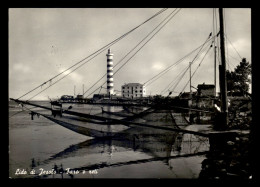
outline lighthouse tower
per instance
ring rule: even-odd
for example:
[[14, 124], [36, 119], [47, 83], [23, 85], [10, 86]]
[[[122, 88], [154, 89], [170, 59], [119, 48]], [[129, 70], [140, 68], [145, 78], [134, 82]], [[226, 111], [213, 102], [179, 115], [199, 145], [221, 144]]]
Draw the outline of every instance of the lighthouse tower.
[[107, 93], [109, 96], [113, 94], [114, 94], [113, 76], [113, 54], [112, 54], [110, 49], [108, 49], [108, 53], [106, 54], [107, 58]]

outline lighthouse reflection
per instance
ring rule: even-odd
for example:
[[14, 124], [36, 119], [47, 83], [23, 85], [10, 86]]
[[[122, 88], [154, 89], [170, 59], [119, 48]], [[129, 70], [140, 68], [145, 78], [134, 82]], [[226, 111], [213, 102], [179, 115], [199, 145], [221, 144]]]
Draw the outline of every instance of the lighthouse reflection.
[[[40, 168], [53, 168], [54, 164], [63, 165], [64, 169], [68, 168], [83, 171], [87, 171], [98, 170], [98, 177], [111, 178], [111, 173], [115, 173], [124, 178], [133, 178], [138, 177], [132, 171], [137, 172], [141, 171], [140, 176], [148, 176], [149, 172], [158, 174], [158, 176], [170, 178], [177, 178], [196, 177], [194, 173], [198, 173], [201, 168], [200, 164], [209, 148], [208, 142], [207, 138], [198, 137], [194, 135], [139, 126], [131, 126], [131, 122], [129, 127], [119, 132], [119, 134], [112, 137], [96, 137], [77, 144], [71, 145], [59, 152], [53, 154], [45, 160], [39, 162], [35, 167], [36, 170]], [[163, 111], [157, 110], [139, 118], [131, 120], [133, 121], [169, 127], [174, 127], [170, 114]], [[100, 115], [121, 119], [131, 115], [120, 107], [115, 107], [103, 106], [104, 113], [100, 110]], [[96, 124], [110, 133], [121, 124]], [[89, 176], [80, 174], [73, 176], [75, 178], [86, 178]], [[125, 169], [128, 174], [120, 172]], [[146, 167], [150, 167], [150, 170], [145, 170]], [[59, 176], [51, 176], [55, 178]], [[178, 117], [178, 114], [173, 115]]]
[[[167, 165], [169, 170], [175, 170], [174, 158], [181, 158], [187, 155], [195, 156], [200, 153], [208, 150], [207, 139], [202, 140], [197, 137], [190, 136], [182, 133], [165, 133], [157, 136], [152, 135], [138, 136], [133, 136], [132, 140], [128, 138], [126, 139], [122, 138], [112, 139], [101, 139], [97, 138], [85, 141], [71, 146], [56, 154], [52, 155], [50, 159], [43, 161], [41, 167], [47, 167], [56, 163], [63, 163], [64, 167], [70, 165], [70, 168], [76, 168], [80, 170], [91, 169], [96, 169], [127, 166], [134, 164], [139, 164], [157, 161], [161, 162], [166, 165]], [[75, 161], [80, 157], [81, 162]], [[71, 167], [72, 162], [74, 167]], [[139, 156], [134, 157], [135, 154]], [[142, 154], [140, 158], [140, 153]]]

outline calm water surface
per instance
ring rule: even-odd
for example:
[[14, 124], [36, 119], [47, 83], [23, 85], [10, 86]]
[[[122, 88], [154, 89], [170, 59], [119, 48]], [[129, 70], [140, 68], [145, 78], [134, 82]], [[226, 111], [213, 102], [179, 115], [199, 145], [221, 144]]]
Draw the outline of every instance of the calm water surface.
[[[33, 121], [26, 110], [23, 111], [16, 103], [9, 102], [9, 120], [9, 176], [12, 178], [27, 178], [31, 177], [50, 178], [147, 178], [198, 178], [201, 168], [201, 162], [205, 159], [205, 155], [185, 157], [175, 157], [157, 160], [153, 160], [154, 158], [176, 156], [201, 152], [209, 150], [209, 144], [207, 139], [188, 134], [163, 132], [163, 136], [158, 137], [154, 136], [142, 138], [137, 137], [135, 140], [126, 140], [122, 139], [116, 140], [101, 140], [79, 134], [63, 127], [41, 116], [35, 116]], [[161, 124], [171, 127], [172, 123], [169, 116], [157, 117], [161, 114], [155, 113], [140, 119], [150, 124]], [[101, 106], [83, 105], [74, 104], [71, 110], [84, 113], [101, 115]], [[46, 172], [51, 170], [55, 165], [65, 170], [68, 168], [73, 171], [77, 170], [81, 173], [74, 173], [74, 175], [45, 173], [46, 175], [39, 175], [42, 171]], [[109, 107], [103, 106], [105, 110], [115, 112], [123, 111], [123, 107]], [[124, 127], [129, 132], [144, 132], [144, 129], [132, 128]], [[33, 108], [34, 111], [50, 115], [50, 111], [38, 108]], [[36, 102], [45, 106], [50, 106], [49, 102]], [[27, 174], [19, 173], [17, 169], [27, 171]], [[36, 172], [35, 175], [28, 174], [33, 168]], [[63, 104], [64, 109], [70, 106], [70, 104]], [[118, 116], [108, 115], [109, 117], [118, 118]], [[192, 126], [188, 126], [187, 129], [192, 129]], [[25, 106], [29, 109], [33, 106]], [[97, 126], [97, 124], [88, 124], [93, 125]]]

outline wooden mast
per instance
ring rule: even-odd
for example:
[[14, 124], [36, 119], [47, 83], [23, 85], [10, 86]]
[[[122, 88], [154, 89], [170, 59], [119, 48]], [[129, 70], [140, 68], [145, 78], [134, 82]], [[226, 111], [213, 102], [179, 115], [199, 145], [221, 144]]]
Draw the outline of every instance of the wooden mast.
[[[190, 96], [189, 105], [189, 109], [191, 109], [192, 105], [191, 107], [192, 103], [192, 96], [191, 81], [191, 66], [192, 62], [189, 63], [190, 78]], [[190, 124], [194, 123], [193, 122], [193, 120], [191, 114], [191, 110], [189, 110], [189, 114]]]
[[221, 126], [226, 127], [228, 123], [228, 113], [227, 96], [227, 92], [226, 73], [226, 67], [225, 52], [225, 48], [224, 33], [223, 14], [223, 8], [219, 8], [219, 12], [220, 28], [220, 45], [221, 55], [220, 78], [221, 99], [221, 111], [223, 119], [223, 121], [221, 120], [223, 124], [218, 124]]
[[191, 78], [191, 63], [193, 62], [190, 62], [190, 68], [189, 66], [190, 70], [190, 98], [192, 98], [192, 91]]
[[217, 87], [216, 80], [216, 50], [215, 41], [214, 44], [214, 86], [215, 84], [214, 94], [215, 98], [217, 96], [216, 87]]
[[[216, 89], [217, 90], [216, 75], [216, 65], [217, 67], [216, 60], [216, 55], [217, 51], [216, 40], [214, 36], [214, 44], [213, 42], [214, 50], [214, 86], [215, 84], [214, 94], [215, 98], [217, 97], [217, 93]], [[215, 14], [215, 9], [213, 9], [213, 36], [217, 35], [215, 33], [216, 30], [215, 25], [215, 19], [216, 21]]]

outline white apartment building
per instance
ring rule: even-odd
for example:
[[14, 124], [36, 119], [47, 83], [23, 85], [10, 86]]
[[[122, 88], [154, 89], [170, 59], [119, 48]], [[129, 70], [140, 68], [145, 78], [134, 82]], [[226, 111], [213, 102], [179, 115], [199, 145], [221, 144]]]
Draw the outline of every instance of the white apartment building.
[[130, 83], [123, 85], [121, 88], [122, 97], [130, 98], [134, 98], [143, 97], [146, 95], [145, 86], [139, 83]]

